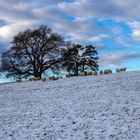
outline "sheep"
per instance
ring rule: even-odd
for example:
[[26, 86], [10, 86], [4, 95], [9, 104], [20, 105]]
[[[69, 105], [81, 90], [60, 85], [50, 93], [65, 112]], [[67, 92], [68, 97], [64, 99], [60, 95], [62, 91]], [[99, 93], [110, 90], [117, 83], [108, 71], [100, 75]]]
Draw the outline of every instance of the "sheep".
[[97, 70], [96, 72], [95, 70], [92, 74], [95, 76], [99, 75], [98, 74]]
[[49, 77], [49, 81], [52, 80], [58, 80], [59, 78], [60, 77], [56, 77], [52, 76], [53, 77]]
[[98, 74], [103, 75], [103, 71], [102, 70], [98, 72], [100, 73]]
[[81, 72], [80, 75], [81, 76], [85, 76], [86, 75], [85, 72]]
[[86, 76], [87, 75], [92, 75], [92, 72], [87, 72]]
[[122, 68], [118, 68], [117, 67], [116, 72], [120, 73], [118, 72], [125, 72], [126, 71], [126, 67]]
[[40, 77], [36, 77], [31, 79], [34, 81], [41, 80], [41, 78]]
[[17, 79], [16, 82], [16, 83], [20, 83], [21, 81], [21, 79]]
[[126, 71], [126, 67], [124, 68], [120, 68], [120, 70], [121, 72], [125, 72]]
[[36, 77], [36, 80], [41, 80], [41, 77]]
[[58, 80], [60, 78], [58, 77], [54, 77], [53, 80]]
[[105, 70], [104, 70], [103, 74], [108, 74], [112, 73], [112, 70], [111, 69], [107, 69]]
[[52, 77], [49, 77], [49, 81], [52, 80], [53, 80], [54, 76], [50, 76]]
[[109, 74], [108, 70], [104, 70], [103, 74]]
[[42, 78], [42, 82], [45, 82], [46, 80], [46, 78]]

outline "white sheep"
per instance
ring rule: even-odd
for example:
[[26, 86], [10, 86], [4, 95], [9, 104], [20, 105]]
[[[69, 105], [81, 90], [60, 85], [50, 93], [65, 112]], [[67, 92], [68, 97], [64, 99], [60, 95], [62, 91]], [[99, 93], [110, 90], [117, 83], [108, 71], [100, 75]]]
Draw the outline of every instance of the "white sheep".
[[80, 75], [81, 76], [85, 76], [86, 75], [85, 72], [81, 72]]
[[107, 69], [105, 70], [104, 70], [103, 74], [108, 74], [112, 73], [112, 70], [111, 69]]
[[126, 71], [126, 67], [122, 68], [120, 68], [121, 73], [122, 72], [125, 72]]
[[40, 77], [36, 77], [36, 80], [41, 80], [41, 78]]
[[21, 79], [17, 79], [16, 82], [16, 83], [20, 83], [21, 81]]
[[49, 80], [58, 80], [59, 78], [60, 77], [56, 77], [52, 76], [53, 77], [49, 77]]
[[87, 75], [92, 75], [94, 73], [90, 72], [87, 72], [86, 76]]
[[123, 68], [118, 68], [117, 67], [116, 72], [120, 73], [118, 72], [125, 72], [127, 68], [125, 67]]
[[97, 70], [96, 72], [95, 70], [92, 74], [95, 76], [99, 75], [98, 74]]

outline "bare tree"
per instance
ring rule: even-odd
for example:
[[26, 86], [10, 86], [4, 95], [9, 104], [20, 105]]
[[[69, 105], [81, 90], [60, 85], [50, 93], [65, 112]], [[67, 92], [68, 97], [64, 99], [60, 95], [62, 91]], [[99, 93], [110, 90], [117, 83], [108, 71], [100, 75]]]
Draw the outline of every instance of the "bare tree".
[[26, 78], [30, 76], [39, 77], [41, 78], [43, 72], [50, 68], [52, 68], [53, 69], [56, 65], [56, 68], [61, 61], [61, 48], [64, 44], [64, 41], [62, 37], [56, 33], [53, 33], [51, 29], [46, 26], [40, 26], [39, 28], [32, 30], [29, 29], [23, 32], [21, 32], [17, 35], [13, 37], [12, 43], [12, 47], [7, 51], [3, 53], [2, 58], [2, 67], [3, 69], [8, 71], [8, 75], [6, 76], [12, 76], [20, 78]]

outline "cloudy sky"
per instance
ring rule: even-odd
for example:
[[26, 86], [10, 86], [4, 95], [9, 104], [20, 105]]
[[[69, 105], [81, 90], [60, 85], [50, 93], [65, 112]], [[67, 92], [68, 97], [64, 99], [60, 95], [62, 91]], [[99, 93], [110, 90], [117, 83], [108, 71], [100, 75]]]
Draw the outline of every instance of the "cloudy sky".
[[78, 0], [0, 0], [0, 51], [3, 51], [9, 48], [12, 37], [18, 33], [19, 31], [23, 31], [28, 28], [35, 28], [39, 26], [44, 24], [53, 29], [53, 31], [58, 33], [65, 37], [65, 39], [70, 40], [75, 43], [79, 43], [83, 45], [90, 44], [95, 45], [99, 53], [100, 59], [99, 61], [101, 68], [106, 68], [106, 67], [114, 69], [117, 67], [121, 67], [126, 66], [130, 70], [136, 70], [140, 69], [140, 6], [140, 0]]

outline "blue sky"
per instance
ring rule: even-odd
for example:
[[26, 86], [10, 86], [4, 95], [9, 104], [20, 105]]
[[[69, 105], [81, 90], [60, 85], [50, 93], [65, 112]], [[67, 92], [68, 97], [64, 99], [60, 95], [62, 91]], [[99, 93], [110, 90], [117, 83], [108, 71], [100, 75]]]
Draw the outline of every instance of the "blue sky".
[[70, 0], [0, 0], [0, 51], [3, 51], [9, 48], [12, 37], [18, 33], [19, 31], [23, 31], [28, 28], [35, 28], [39, 26], [44, 24], [49, 26], [55, 32], [57, 32], [65, 37], [66, 40], [70, 40], [74, 43], [79, 43], [84, 45], [89, 44], [95, 45], [99, 53], [100, 60], [99, 61], [100, 67], [103, 69], [107, 67], [114, 69], [117, 67], [121, 67], [126, 66], [130, 70], [140, 70], [140, 14], [140, 0], [135, 1], [133, 0]]

